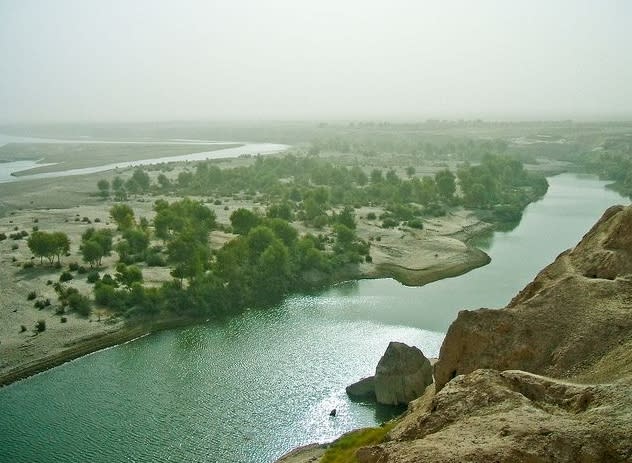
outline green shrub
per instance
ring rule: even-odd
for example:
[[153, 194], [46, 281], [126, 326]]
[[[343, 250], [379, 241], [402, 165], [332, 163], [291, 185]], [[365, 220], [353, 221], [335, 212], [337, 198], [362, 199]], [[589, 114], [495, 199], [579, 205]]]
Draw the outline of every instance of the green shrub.
[[44, 320], [38, 320], [36, 323], [35, 327], [35, 331], [38, 333], [40, 333], [46, 330], [46, 321]]
[[34, 267], [34, 263], [32, 262], [33, 261], [23, 262], [22, 267], [25, 269], [29, 269]]
[[408, 220], [408, 226], [412, 228], [419, 229], [423, 229], [423, 221], [419, 219]]
[[60, 282], [64, 282], [69, 281], [73, 279], [73, 275], [68, 271], [65, 271], [60, 275], [59, 280]]
[[68, 300], [68, 306], [77, 313], [82, 316], [88, 316], [91, 311], [91, 302], [89, 298], [77, 292], [69, 295]]
[[424, 208], [424, 214], [433, 217], [438, 217], [445, 216], [447, 212], [446, 211], [444, 207], [437, 203], [432, 203], [430, 204]]
[[27, 296], [27, 300], [33, 300], [37, 297], [37, 293], [34, 291], [30, 291]]
[[396, 220], [392, 218], [388, 217], [382, 221], [382, 228], [393, 228], [399, 225], [399, 221]]
[[70, 271], [77, 271], [79, 267], [79, 264], [76, 262], [72, 262], [68, 264], [68, 267]]
[[88, 273], [86, 281], [89, 283], [93, 284], [99, 281], [100, 277], [99, 272], [95, 270]]
[[161, 267], [166, 265], [166, 261], [165, 260], [160, 254], [156, 253], [148, 253], [145, 260], [148, 266], [155, 267]]
[[369, 212], [367, 215], [367, 220], [376, 220], [377, 218], [376, 214], [373, 212]]
[[360, 447], [379, 444], [383, 441], [386, 435], [393, 427], [395, 423], [389, 423], [377, 428], [365, 428], [349, 432], [338, 439], [331, 444], [321, 459], [321, 463], [353, 463], [357, 462], [355, 455], [357, 451]]

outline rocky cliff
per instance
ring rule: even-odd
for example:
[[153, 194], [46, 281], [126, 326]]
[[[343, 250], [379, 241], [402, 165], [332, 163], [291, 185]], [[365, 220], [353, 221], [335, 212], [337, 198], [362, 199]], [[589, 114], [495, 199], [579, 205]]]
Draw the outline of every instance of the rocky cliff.
[[577, 377], [584, 380], [605, 381], [632, 373], [632, 348], [632, 207], [615, 206], [607, 210], [595, 226], [587, 233], [576, 247], [563, 253], [516, 296], [504, 310], [461, 311], [449, 329], [441, 349], [440, 358], [435, 367], [435, 379], [438, 391], [454, 376], [469, 373], [479, 368], [491, 368], [499, 370], [518, 369], [561, 378]]
[[428, 387], [422, 396], [410, 404], [407, 412], [389, 433], [383, 443], [358, 449], [356, 457], [360, 463], [453, 462], [632, 462], [632, 207], [615, 206], [608, 210], [575, 248], [562, 253], [513, 299], [507, 307], [497, 310], [462, 311], [448, 330], [434, 371], [436, 383]]

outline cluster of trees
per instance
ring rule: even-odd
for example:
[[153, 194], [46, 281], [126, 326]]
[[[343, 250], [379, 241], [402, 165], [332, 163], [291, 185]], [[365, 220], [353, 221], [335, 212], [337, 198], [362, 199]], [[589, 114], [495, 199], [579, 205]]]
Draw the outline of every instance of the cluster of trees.
[[110, 208], [110, 215], [117, 225], [118, 230], [122, 233], [122, 239], [117, 242], [114, 248], [118, 254], [122, 263], [129, 264], [145, 261], [150, 265], [164, 265], [164, 262], [160, 255], [160, 248], [150, 248], [150, 236], [149, 223], [144, 217], [137, 223], [133, 210], [127, 204], [117, 203]]
[[[271, 214], [290, 220], [296, 212], [299, 218], [313, 224], [327, 225], [328, 220], [325, 216], [332, 207], [370, 205], [388, 205], [392, 203], [416, 202], [425, 206], [438, 201], [451, 199], [454, 192], [454, 176], [447, 171], [438, 175], [439, 184], [431, 177], [418, 178], [410, 175], [408, 179], [401, 179], [394, 170], [384, 172], [378, 168], [368, 174], [357, 165], [351, 167], [337, 166], [317, 158], [304, 158], [288, 155], [281, 158], [268, 158], [258, 157], [253, 165], [231, 169], [222, 169], [209, 162], [199, 164], [194, 172], [184, 171], [179, 174], [177, 181], [169, 183], [168, 190], [183, 195], [227, 195], [242, 192], [249, 196], [260, 194], [277, 208]], [[165, 186], [155, 186], [163, 191]]]
[[315, 155], [322, 151], [331, 151], [345, 153], [354, 152], [371, 158], [381, 153], [388, 153], [407, 154], [428, 160], [446, 159], [478, 161], [487, 153], [502, 154], [507, 153], [508, 143], [502, 139], [483, 140], [445, 135], [430, 135], [426, 133], [406, 130], [397, 125], [381, 125], [379, 131], [370, 126], [356, 125], [350, 129], [343, 130], [339, 129], [325, 130], [313, 140], [308, 154]]
[[530, 202], [544, 195], [548, 188], [548, 183], [543, 175], [530, 174], [526, 171], [520, 161], [506, 157], [487, 155], [482, 160], [480, 164], [475, 166], [465, 165], [458, 170], [458, 178], [464, 206], [474, 208], [493, 208], [498, 220], [512, 221], [520, 218], [523, 209]]
[[150, 176], [142, 169], [137, 167], [129, 179], [125, 181], [119, 176], [116, 176], [111, 183], [106, 179], [102, 179], [97, 182], [97, 186], [99, 194], [102, 198], [106, 199], [112, 195], [118, 201], [122, 201], [127, 199], [129, 194], [135, 194], [147, 192], [150, 188]]
[[597, 174], [600, 178], [614, 181], [611, 187], [622, 194], [632, 198], [632, 144], [627, 137], [610, 139], [602, 145], [602, 149], [598, 151], [592, 151], [585, 154], [583, 163], [587, 171]]
[[237, 209], [231, 216], [232, 230], [240, 235], [213, 252], [208, 245], [208, 233], [216, 227], [215, 214], [200, 202], [186, 198], [170, 204], [163, 200], [155, 202], [154, 234], [165, 242], [167, 259], [174, 279], [158, 287], [143, 287], [142, 273], [138, 267], [119, 264], [115, 277], [107, 275], [96, 282], [94, 291], [96, 303], [127, 314], [154, 314], [161, 311], [200, 316], [225, 315], [249, 307], [264, 306], [278, 302], [290, 291], [312, 288], [328, 283], [348, 265], [360, 262], [369, 254], [369, 244], [357, 238], [355, 231], [355, 220], [352, 209], [343, 209], [336, 217], [333, 236], [329, 239], [308, 234], [300, 238], [296, 229], [284, 218], [269, 216], [283, 207], [271, 208], [264, 217], [249, 210]]
[[413, 219], [408, 212], [415, 203], [415, 225], [419, 227], [422, 215], [435, 216], [444, 213], [446, 208], [460, 204], [477, 209], [494, 209], [496, 213], [488, 218], [502, 221], [518, 219], [524, 206], [546, 192], [547, 182], [542, 174], [527, 174], [521, 161], [507, 156], [485, 155], [477, 166], [465, 162], [456, 175], [448, 169], [441, 170], [433, 176], [415, 177], [413, 169], [407, 169], [407, 178], [400, 178], [393, 169], [386, 171], [375, 169], [367, 173], [357, 165], [349, 167], [336, 165], [315, 157], [298, 157], [290, 154], [279, 158], [257, 157], [253, 165], [224, 170], [210, 162], [199, 163], [193, 172], [184, 170], [173, 183], [167, 179], [147, 188], [163, 192], [168, 191], [183, 195], [228, 195], [240, 193], [250, 197], [257, 195], [272, 205], [268, 215], [288, 220], [301, 219], [306, 225], [318, 228], [335, 224], [335, 210], [342, 207], [381, 206], [389, 211], [387, 226]]
[[70, 241], [67, 235], [62, 232], [54, 232], [50, 233], [37, 230], [33, 232], [28, 239], [27, 244], [32, 253], [37, 257], [40, 257], [40, 262], [42, 262], [44, 257], [48, 259], [51, 265], [54, 263], [54, 259], [57, 258], [57, 262], [61, 264], [61, 256], [69, 252], [70, 248]]

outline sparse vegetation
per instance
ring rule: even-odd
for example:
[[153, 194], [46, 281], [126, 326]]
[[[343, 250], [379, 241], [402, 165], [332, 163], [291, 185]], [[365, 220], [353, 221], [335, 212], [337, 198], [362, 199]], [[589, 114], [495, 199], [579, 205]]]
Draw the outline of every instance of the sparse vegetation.
[[46, 321], [44, 320], [38, 320], [35, 325], [35, 327], [34, 329], [36, 333], [40, 333], [45, 331], [46, 329]]
[[331, 444], [321, 459], [321, 463], [356, 463], [357, 460], [355, 456], [358, 449], [361, 447], [379, 444], [383, 441], [386, 435], [394, 426], [394, 422], [390, 422], [380, 427], [374, 428], [365, 428], [349, 432], [338, 439]]

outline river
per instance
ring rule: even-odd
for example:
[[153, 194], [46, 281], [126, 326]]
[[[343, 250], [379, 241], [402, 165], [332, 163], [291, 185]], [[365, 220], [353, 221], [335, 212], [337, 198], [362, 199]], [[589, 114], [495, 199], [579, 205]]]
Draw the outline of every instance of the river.
[[[169, 156], [113, 163], [90, 167], [62, 170], [50, 172], [25, 175], [17, 177], [12, 174], [34, 168], [52, 165], [54, 163], [40, 163], [36, 160], [27, 160], [0, 162], [0, 183], [46, 178], [91, 174], [121, 168], [172, 162], [193, 161], [216, 159], [234, 158], [244, 155], [261, 155], [277, 153], [288, 149], [289, 145], [269, 143], [252, 143], [244, 142], [242, 146], [211, 151], [204, 151], [183, 155]], [[0, 134], [0, 146], [10, 143], [62, 143], [71, 144], [75, 143], [90, 144], [141, 144], [172, 145], [176, 146], [183, 145], [207, 145], [233, 143], [241, 143], [243, 142], [224, 142], [195, 140], [129, 141], [113, 141], [84, 139], [76, 140], [41, 139], [22, 137], [16, 137]]]
[[[269, 462], [293, 447], [315, 441], [328, 441], [355, 427], [375, 425], [392, 414], [393, 410], [347, 400], [345, 386], [371, 373], [390, 339], [417, 345], [428, 356], [437, 356], [446, 329], [461, 308], [501, 307], [561, 251], [577, 243], [608, 206], [629, 202], [593, 177], [564, 174], [549, 178], [550, 188], [544, 199], [528, 206], [519, 225], [513, 231], [493, 233], [479, 243], [492, 256], [492, 263], [467, 274], [416, 288], [405, 287], [392, 280], [367, 280], [345, 283], [315, 295], [296, 295], [268, 311], [250, 311], [223, 324], [213, 323], [159, 333], [83, 357], [0, 390], [0, 462]], [[329, 417], [330, 409], [337, 408], [337, 417]]]

